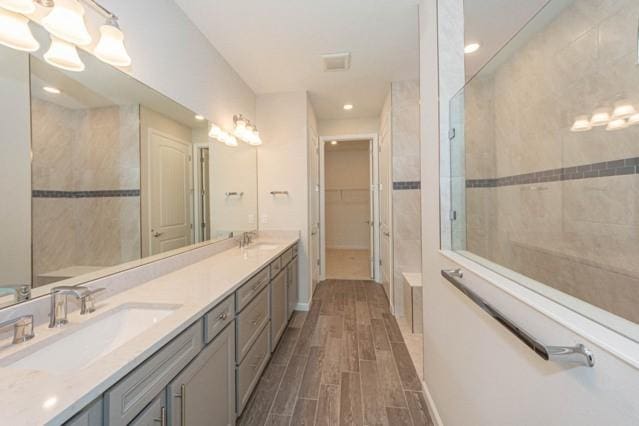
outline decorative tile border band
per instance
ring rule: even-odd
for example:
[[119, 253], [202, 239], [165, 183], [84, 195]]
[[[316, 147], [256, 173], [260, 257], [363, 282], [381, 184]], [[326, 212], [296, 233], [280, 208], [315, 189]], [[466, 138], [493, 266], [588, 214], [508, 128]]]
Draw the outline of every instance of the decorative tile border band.
[[419, 181], [402, 181], [398, 182], [393, 182], [393, 190], [411, 190], [420, 189], [421, 187], [421, 182]]
[[557, 169], [553, 169], [517, 175], [488, 179], [470, 179], [466, 180], [466, 188], [485, 188], [518, 185], [536, 183], [561, 181], [624, 175], [639, 174], [639, 157], [618, 160]]
[[43, 190], [32, 190], [32, 198], [93, 198], [116, 197], [140, 197], [140, 189], [135, 189], [133, 190], [108, 190], [86, 191], [65, 191]]

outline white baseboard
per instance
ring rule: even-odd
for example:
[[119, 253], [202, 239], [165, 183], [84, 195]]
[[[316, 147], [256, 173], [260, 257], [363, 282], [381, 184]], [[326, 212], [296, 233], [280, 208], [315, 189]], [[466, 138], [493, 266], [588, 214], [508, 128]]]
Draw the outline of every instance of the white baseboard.
[[310, 303], [297, 303], [295, 309], [295, 310], [299, 311], [303, 311], [306, 312], [310, 310]]
[[422, 381], [422, 385], [424, 393], [426, 398], [426, 402], [434, 423], [437, 426], [443, 426], [443, 423], [431, 394], [425, 381]]

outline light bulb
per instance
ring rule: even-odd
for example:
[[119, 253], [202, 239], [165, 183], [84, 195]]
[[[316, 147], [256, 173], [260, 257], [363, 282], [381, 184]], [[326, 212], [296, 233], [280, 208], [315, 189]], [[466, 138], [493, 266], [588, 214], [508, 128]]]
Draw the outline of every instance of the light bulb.
[[570, 130], [573, 132], [583, 132], [588, 131], [592, 129], [592, 126], [590, 122], [589, 117], [584, 115], [585, 116], [580, 116], [576, 118]]
[[219, 138], [221, 134], [221, 129], [216, 125], [212, 124], [209, 131], [209, 137], [216, 139], [220, 139]]
[[238, 142], [236, 138], [234, 136], [227, 134], [225, 139], [224, 142], [227, 146], [231, 146], [233, 147], [238, 146]]
[[252, 133], [251, 137], [248, 142], [250, 145], [254, 146], [258, 146], [262, 144], [262, 141], [259, 135], [259, 133], [260, 132], [256, 131]]
[[26, 15], [31, 14], [35, 12], [36, 8], [33, 0], [0, 0], [0, 7], [13, 12]]
[[606, 128], [606, 130], [611, 131], [624, 129], [628, 127], [628, 123], [625, 119], [621, 118], [617, 118], [619, 119], [614, 119], [609, 122]]
[[99, 59], [111, 65], [119, 67], [128, 67], [131, 63], [131, 59], [128, 54], [124, 45], [124, 35], [116, 26], [107, 24], [100, 27], [101, 36], [94, 52]]
[[77, 72], [83, 71], [85, 67], [78, 54], [76, 47], [72, 44], [68, 43], [53, 36], [51, 36], [51, 45], [48, 51], [44, 54], [44, 58], [49, 64], [65, 70]]
[[636, 111], [633, 105], [626, 101], [621, 101], [615, 104], [613, 114], [613, 118], [625, 118], [631, 116], [636, 113]]
[[11, 48], [22, 51], [33, 52], [39, 49], [40, 45], [33, 36], [30, 29], [28, 18], [13, 12], [0, 8], [0, 44], [4, 45]]
[[42, 21], [43, 26], [53, 35], [65, 41], [82, 46], [90, 44], [92, 39], [86, 27], [84, 20], [84, 8], [75, 0], [55, 0], [55, 5], [52, 10]]
[[475, 52], [478, 51], [481, 46], [479, 43], [474, 42], [469, 44], [464, 47], [464, 53], [466, 54], [470, 54]]
[[607, 125], [609, 123], [610, 119], [610, 113], [605, 109], [600, 109], [596, 111], [595, 111], [590, 121], [592, 126], [594, 127]]
[[343, 107], [344, 110], [352, 110], [354, 106], [351, 104], [345, 104]]

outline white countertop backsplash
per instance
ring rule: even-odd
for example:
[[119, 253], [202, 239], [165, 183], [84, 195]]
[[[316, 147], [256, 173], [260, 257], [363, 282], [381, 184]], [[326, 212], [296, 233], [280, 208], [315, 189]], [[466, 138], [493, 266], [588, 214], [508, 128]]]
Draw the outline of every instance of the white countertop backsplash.
[[[40, 371], [0, 367], [0, 425], [28, 425], [59, 424], [67, 420], [98, 397], [130, 372], [142, 362], [175, 337], [234, 291], [256, 272], [269, 263], [299, 239], [299, 231], [272, 231], [260, 233], [258, 241], [276, 245], [273, 250], [243, 250], [237, 247], [237, 241], [227, 240], [207, 245], [87, 283], [87, 287], [96, 288], [103, 287], [107, 290], [98, 294], [95, 314], [81, 317], [77, 308], [69, 316], [70, 325], [90, 321], [93, 317], [126, 303], [163, 304], [181, 305], [173, 313], [125, 344], [94, 363], [72, 373], [56, 374]], [[0, 311], [0, 321], [26, 314], [34, 314], [36, 319], [35, 339], [22, 344], [12, 345], [8, 333], [0, 343], [0, 361], [19, 352], [39, 347], [44, 339], [66, 332], [64, 328], [48, 329], [49, 297], [44, 297]]]

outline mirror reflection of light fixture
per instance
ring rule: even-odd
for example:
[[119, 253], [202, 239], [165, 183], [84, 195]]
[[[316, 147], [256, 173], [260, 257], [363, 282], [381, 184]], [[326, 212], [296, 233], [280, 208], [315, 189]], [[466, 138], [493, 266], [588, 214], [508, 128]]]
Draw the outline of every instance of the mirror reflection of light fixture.
[[16, 13], [0, 8], [0, 44], [17, 50], [31, 52], [38, 50], [40, 46], [36, 39], [32, 35], [29, 25], [29, 20], [25, 17]]
[[52, 10], [42, 21], [43, 26], [53, 35], [65, 41], [81, 46], [90, 44], [92, 40], [84, 21], [84, 7], [76, 0], [55, 0], [55, 4]]
[[614, 109], [613, 114], [613, 118], [626, 118], [636, 113], [636, 111], [633, 105], [627, 101], [621, 101], [616, 103]]
[[101, 36], [94, 52], [99, 59], [109, 64], [120, 67], [126, 67], [131, 65], [131, 59], [126, 50], [124, 43], [124, 36], [118, 25], [117, 20], [113, 15], [107, 20], [106, 24], [101, 26], [100, 29]]
[[636, 113], [628, 118], [628, 124], [630, 125], [634, 125], [639, 124], [639, 113]]
[[35, 12], [36, 8], [33, 0], [0, 0], [0, 7], [13, 12], [27, 15]]
[[58, 88], [51, 86], [44, 86], [43, 89], [45, 92], [56, 95], [60, 94], [61, 92]]
[[581, 115], [583, 116], [578, 116], [575, 120], [570, 130], [573, 132], [583, 132], [588, 131], [592, 129], [592, 126], [589, 117], [586, 115]]
[[624, 129], [628, 127], [628, 123], [625, 119], [621, 118], [617, 118], [612, 120], [607, 124], [606, 130], [611, 131]]
[[83, 71], [85, 67], [78, 54], [76, 47], [72, 44], [62, 40], [54, 36], [51, 36], [51, 45], [48, 51], [44, 54], [44, 58], [49, 64], [65, 70], [77, 72]]
[[606, 109], [599, 109], [594, 112], [590, 122], [593, 127], [603, 126], [608, 124], [610, 121], [610, 114], [608, 110]]
[[480, 44], [476, 42], [474, 42], [467, 44], [464, 48], [464, 53], [467, 54], [471, 54], [478, 51], [479, 50], [481, 46]]
[[233, 133], [239, 138], [243, 141], [251, 145], [256, 146], [261, 145], [262, 141], [256, 126], [250, 123], [250, 121], [244, 117], [240, 113], [239, 115], [235, 115], [233, 119], [235, 127]]

